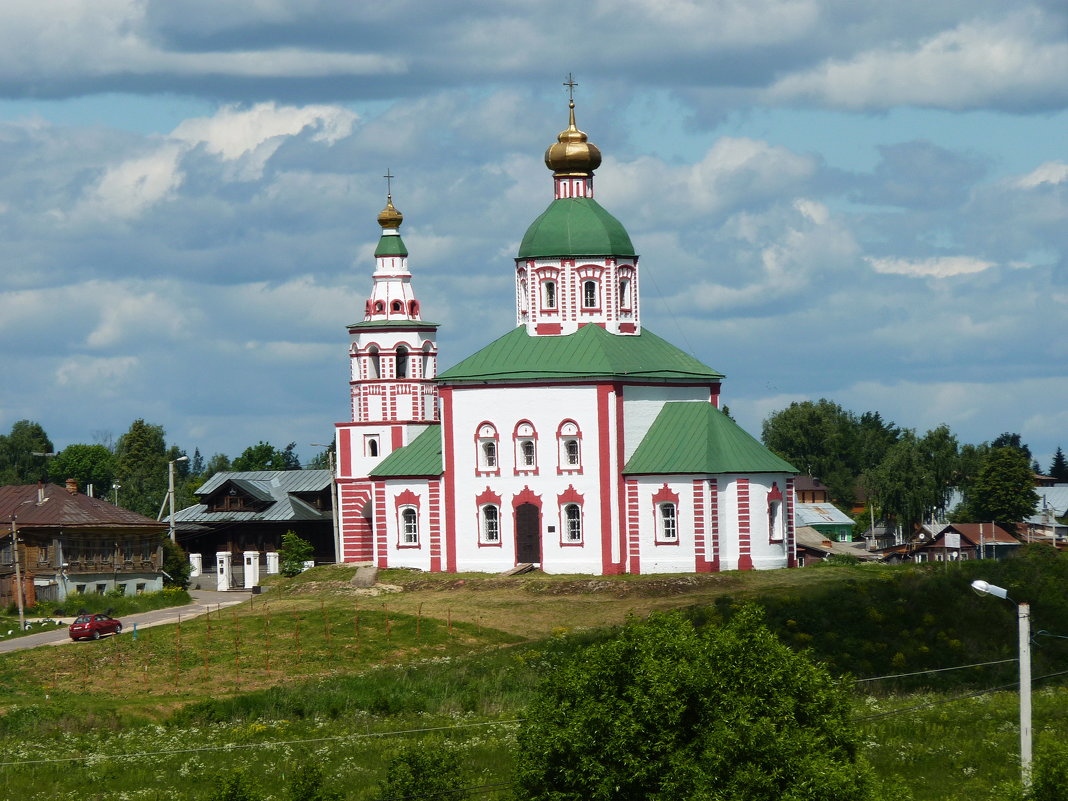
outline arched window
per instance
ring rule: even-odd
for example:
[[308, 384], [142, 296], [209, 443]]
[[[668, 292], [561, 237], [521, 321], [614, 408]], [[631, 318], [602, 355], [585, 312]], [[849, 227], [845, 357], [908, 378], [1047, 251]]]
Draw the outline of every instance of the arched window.
[[394, 313], [399, 313], [403, 311], [404, 306], [402, 302], [398, 300], [394, 300], [391, 305], [391, 308]]
[[628, 277], [622, 277], [619, 281], [619, 289], [620, 309], [629, 309], [631, 306], [631, 279]]
[[374, 305], [374, 310], [376, 313], [380, 313], [384, 312], [385, 308], [383, 301], [376, 301]]
[[481, 508], [481, 519], [480, 534], [483, 542], [497, 544], [500, 540], [500, 529], [499, 508], [494, 505], [486, 505]]
[[677, 506], [673, 503], [667, 502], [658, 504], [658, 512], [659, 522], [657, 534], [659, 540], [666, 542], [675, 542], [678, 540], [677, 517]]
[[548, 280], [542, 282], [543, 294], [543, 307], [546, 309], [556, 309], [557, 305], [556, 289], [556, 285], [554, 281]]
[[515, 428], [513, 434], [515, 453], [515, 473], [537, 473], [538, 468], [537, 459], [537, 434], [533, 425], [528, 421], [520, 421]]
[[487, 421], [480, 424], [476, 432], [476, 474], [484, 474], [499, 475], [499, 453], [498, 444], [499, 440], [496, 428], [492, 423]]
[[564, 441], [565, 464], [569, 467], [577, 467], [580, 463], [580, 456], [579, 441], [576, 439], [568, 439]]
[[428, 342], [423, 346], [422, 355], [422, 370], [421, 375], [424, 379], [433, 377], [431, 366], [432, 353], [430, 343]]
[[420, 308], [417, 300], [411, 300], [408, 305], [409, 309], [409, 315], [412, 317], [418, 317], [419, 312]]
[[582, 531], [581, 508], [578, 504], [568, 504], [564, 507], [565, 527], [565, 538], [568, 543], [582, 542]]
[[582, 473], [581, 454], [581, 432], [576, 422], [572, 420], [564, 420], [557, 429], [558, 454], [558, 473]]
[[376, 346], [371, 346], [368, 350], [368, 379], [379, 379], [381, 376], [381, 364], [379, 350]]
[[519, 283], [519, 302], [520, 310], [524, 312], [527, 311], [528, 301], [528, 286], [526, 276], [521, 276]]
[[774, 481], [768, 495], [768, 513], [769, 541], [776, 542], [781, 542], [784, 538], [785, 531], [784, 520], [784, 515], [782, 514], [783, 496], [777, 485]]
[[587, 280], [583, 282], [583, 308], [591, 309], [599, 307], [598, 298], [598, 286], [597, 281], [591, 280]]
[[365, 452], [368, 457], [377, 457], [379, 454], [379, 444], [377, 435], [365, 435]]
[[396, 378], [406, 378], [408, 375], [408, 349], [403, 345], [397, 346], [396, 359]]
[[418, 515], [416, 509], [412, 507], [406, 507], [401, 510], [401, 545], [419, 545]]

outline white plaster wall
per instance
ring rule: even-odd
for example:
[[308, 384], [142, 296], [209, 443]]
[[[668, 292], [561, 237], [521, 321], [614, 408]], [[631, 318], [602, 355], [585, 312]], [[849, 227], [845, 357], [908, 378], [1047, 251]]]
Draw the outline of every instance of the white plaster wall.
[[[692, 480], [701, 476], [645, 476], [638, 478], [639, 552], [641, 573], [695, 573], [696, 553]], [[662, 490], [666, 483], [669, 490], [678, 495], [677, 520], [678, 544], [656, 544], [656, 511], [653, 497]]]
[[[453, 421], [455, 448], [455, 505], [457, 569], [500, 572], [516, 565], [513, 499], [527, 487], [541, 499], [542, 569], [552, 573], [602, 573], [601, 540], [601, 504], [599, 482], [599, 449], [596, 387], [543, 387], [506, 387], [454, 388], [453, 393]], [[558, 496], [571, 486], [583, 496], [583, 546], [561, 546]], [[514, 475], [513, 429], [520, 420], [530, 420], [537, 433], [538, 475]], [[501, 546], [479, 546], [479, 522], [476, 498], [488, 488], [501, 497]], [[556, 433], [561, 422], [567, 418], [578, 423], [581, 433], [581, 474], [557, 474], [559, 461]], [[498, 431], [500, 476], [476, 475], [476, 430], [484, 420], [493, 423]], [[610, 405], [610, 418], [614, 416], [614, 406]], [[548, 526], [557, 529], [549, 534]]]
[[692, 401], [709, 403], [711, 389], [707, 386], [675, 387], [659, 385], [624, 386], [624, 462], [630, 458], [653, 423], [665, 403], [675, 401]]
[[[403, 567], [414, 568], [426, 571], [430, 571], [430, 541], [431, 527], [429, 479], [388, 480], [385, 493], [386, 547], [387, 564], [391, 567]], [[419, 548], [400, 547], [400, 526], [397, 503], [397, 497], [408, 489], [418, 497]], [[376, 530], [375, 540], [376, 558], [378, 554], [378, 533]]]
[[749, 478], [750, 538], [750, 554], [754, 569], [774, 569], [787, 567], [786, 542], [769, 543], [768, 535], [767, 497], [773, 482], [777, 482], [784, 497], [784, 515], [785, 511], [787, 474], [730, 474], [716, 476], [719, 482], [720, 548], [720, 570], [737, 570], [740, 552], [738, 537], [738, 479]]

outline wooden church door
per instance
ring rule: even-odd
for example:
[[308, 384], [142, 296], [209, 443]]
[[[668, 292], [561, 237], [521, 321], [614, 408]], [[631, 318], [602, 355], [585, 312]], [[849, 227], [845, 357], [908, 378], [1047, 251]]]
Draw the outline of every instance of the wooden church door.
[[529, 503], [524, 503], [516, 508], [515, 512], [516, 526], [516, 559], [519, 564], [541, 562], [540, 534], [540, 516], [538, 507]]

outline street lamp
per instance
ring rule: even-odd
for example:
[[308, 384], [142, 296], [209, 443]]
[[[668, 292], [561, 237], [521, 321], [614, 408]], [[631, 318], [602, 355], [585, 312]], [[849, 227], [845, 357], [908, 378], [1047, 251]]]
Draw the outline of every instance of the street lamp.
[[188, 456], [181, 456], [174, 460], [169, 461], [169, 486], [168, 490], [169, 502], [169, 534], [171, 542], [176, 542], [176, 533], [174, 516], [175, 514], [174, 502], [175, 492], [175, 465], [177, 462], [188, 461]]
[[335, 562], [340, 563], [343, 561], [342, 556], [337, 510], [338, 501], [337, 496], [337, 485], [335, 468], [334, 453], [327, 444], [319, 443], [309, 443], [313, 446], [327, 448], [328, 461], [331, 478], [331, 512], [335, 551]]
[[121, 490], [121, 485], [117, 483], [113, 483], [112, 487], [114, 494], [114, 498], [113, 502], [115, 506], [118, 506], [118, 492], [120, 488]]
[[[1029, 785], [1032, 756], [1032, 735], [1030, 633], [1030, 608], [1028, 603], [1017, 603], [1019, 630], [1019, 713], [1021, 778], [1025, 787]], [[978, 595], [990, 595], [1016, 603], [1008, 597], [1008, 590], [980, 579], [972, 582], [971, 587]]]

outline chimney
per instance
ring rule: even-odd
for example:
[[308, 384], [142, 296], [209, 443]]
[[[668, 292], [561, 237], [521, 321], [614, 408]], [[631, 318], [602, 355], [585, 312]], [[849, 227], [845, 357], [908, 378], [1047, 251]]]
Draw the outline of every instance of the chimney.
[[69, 493], [73, 495], [78, 493], [78, 483], [77, 479], [73, 478], [67, 478], [65, 483], [66, 489]]
[[45, 498], [45, 494], [43, 482], [39, 480], [37, 491], [37, 503], [40, 504], [44, 502]]

